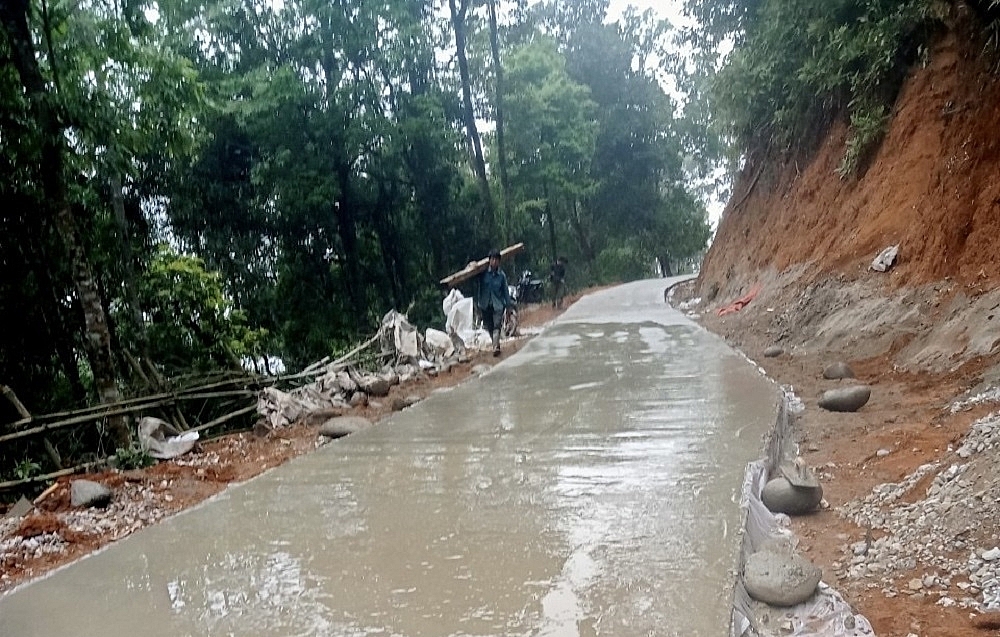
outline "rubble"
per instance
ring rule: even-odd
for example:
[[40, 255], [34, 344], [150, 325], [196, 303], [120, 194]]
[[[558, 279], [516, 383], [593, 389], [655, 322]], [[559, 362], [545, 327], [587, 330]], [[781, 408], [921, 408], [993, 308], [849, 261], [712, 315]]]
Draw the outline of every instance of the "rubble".
[[[352, 353], [357, 353], [368, 347], [379, 346], [382, 358], [392, 360], [376, 371], [359, 368], [346, 362], [347, 357], [319, 367], [314, 381], [286, 392], [273, 387], [265, 388], [258, 397], [257, 412], [270, 430], [281, 429], [297, 422], [311, 414], [322, 414], [326, 417], [336, 416], [368, 404], [369, 398], [383, 398], [389, 395], [391, 387], [425, 376], [434, 376], [449, 371], [454, 365], [467, 360], [466, 348], [481, 349], [489, 345], [489, 338], [472, 328], [471, 299], [464, 298], [454, 289], [443, 302], [448, 333], [428, 329], [426, 337], [421, 337], [405, 316], [393, 310], [385, 315], [375, 336]], [[401, 409], [415, 402], [410, 400]]]
[[[983, 520], [993, 517], [1000, 499], [1000, 484], [991, 479], [989, 488], [977, 488], [982, 482], [972, 478], [984, 471], [995, 471], [991, 455], [982, 453], [1000, 447], [1000, 414], [994, 413], [976, 422], [956, 452], [959, 459], [970, 461], [950, 464], [946, 468], [937, 462], [921, 465], [901, 482], [879, 484], [863, 499], [848, 502], [838, 512], [861, 527], [885, 534], [879, 538], [841, 546], [844, 556], [837, 573], [838, 578], [875, 584], [887, 596], [919, 594], [936, 598], [938, 604], [980, 610], [1000, 609], [1000, 550], [993, 541], [983, 546], [977, 532]], [[914, 494], [914, 489], [930, 475], [934, 476], [924, 493]], [[915, 494], [920, 498], [913, 502], [908, 502]]]

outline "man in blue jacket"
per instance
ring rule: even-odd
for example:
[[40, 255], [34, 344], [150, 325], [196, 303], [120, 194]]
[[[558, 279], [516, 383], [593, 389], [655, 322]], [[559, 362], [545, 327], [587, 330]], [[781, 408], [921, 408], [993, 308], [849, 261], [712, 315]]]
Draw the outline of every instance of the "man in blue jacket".
[[489, 255], [488, 269], [478, 276], [478, 291], [476, 304], [482, 316], [484, 327], [491, 336], [494, 356], [500, 356], [500, 329], [502, 325], [505, 309], [514, 307], [514, 300], [511, 298], [505, 273], [500, 268], [500, 262], [501, 256], [499, 250], [493, 250]]

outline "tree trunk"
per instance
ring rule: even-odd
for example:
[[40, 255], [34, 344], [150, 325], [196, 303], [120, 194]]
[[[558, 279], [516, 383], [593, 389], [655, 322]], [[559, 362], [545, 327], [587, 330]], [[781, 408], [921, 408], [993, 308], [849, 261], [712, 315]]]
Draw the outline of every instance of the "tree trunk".
[[500, 182], [501, 210], [501, 223], [505, 245], [510, 245], [512, 241], [511, 231], [510, 192], [505, 136], [504, 102], [503, 97], [505, 88], [504, 81], [504, 72], [500, 58], [499, 39], [496, 4], [496, 0], [488, 0], [488, 6], [490, 29], [492, 58], [495, 77], [495, 108], [497, 147], [497, 159]]
[[481, 140], [477, 128], [471, 93], [471, 85], [466, 48], [466, 27], [465, 20], [470, 0], [461, 0], [461, 8], [456, 7], [456, 0], [449, 0], [452, 22], [455, 35], [456, 47], [462, 86], [463, 100], [463, 114], [469, 140], [472, 147], [472, 159], [473, 167], [478, 179], [483, 199], [487, 226], [491, 233], [495, 228], [495, 212], [486, 172], [484, 155]]
[[338, 233], [344, 253], [344, 271], [346, 275], [348, 294], [358, 322], [363, 321], [364, 308], [362, 301], [358, 248], [357, 225], [354, 208], [354, 203], [351, 197], [351, 177], [350, 166], [339, 160], [337, 167], [338, 184], [340, 188], [340, 198], [334, 202], [334, 211], [337, 222]]
[[547, 183], [544, 187], [546, 224], [548, 224], [548, 230], [551, 254], [551, 262], [555, 263], [558, 257], [556, 233], [555, 228], [555, 221], [553, 215], [553, 208], [550, 197], [550, 192]]
[[[37, 62], [27, 21], [29, 6], [28, 0], [9, 0], [0, 3], [0, 19], [6, 32], [12, 61], [18, 72], [41, 136], [41, 181], [48, 205], [47, 214], [51, 216], [65, 248], [73, 279], [84, 314], [85, 326], [84, 342], [99, 398], [104, 403], [118, 402], [120, 398], [113, 362], [110, 334], [97, 286], [89, 261], [78, 239], [71, 206], [67, 194], [64, 173], [64, 145], [63, 128], [52, 106], [53, 99], [49, 94]], [[130, 443], [130, 433], [123, 417], [108, 418], [109, 429], [116, 442], [123, 445]]]
[[595, 257], [593, 245], [580, 219], [579, 202], [574, 198], [573, 205], [573, 213], [570, 217], [570, 224], [576, 236], [580, 250], [585, 262], [590, 263], [594, 261]]

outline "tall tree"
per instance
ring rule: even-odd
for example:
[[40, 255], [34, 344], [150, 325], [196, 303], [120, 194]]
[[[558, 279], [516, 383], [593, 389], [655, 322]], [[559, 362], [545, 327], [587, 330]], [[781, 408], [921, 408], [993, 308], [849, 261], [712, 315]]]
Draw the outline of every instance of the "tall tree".
[[[0, 4], [0, 15], [11, 56], [11, 63], [17, 71], [39, 134], [39, 175], [48, 205], [47, 213], [62, 239], [85, 322], [85, 346], [99, 397], [105, 403], [118, 402], [120, 396], [111, 348], [111, 336], [98, 285], [89, 260], [81, 244], [67, 191], [65, 157], [65, 126], [57, 106], [59, 99], [51, 93], [39, 66], [28, 22], [30, 7], [28, 0], [12, 0]], [[131, 435], [122, 416], [108, 419], [110, 432], [118, 443], [127, 444]]]
[[494, 76], [494, 111], [496, 128], [497, 160], [500, 183], [502, 219], [501, 224], [503, 229], [504, 241], [507, 245], [511, 243], [510, 184], [506, 143], [506, 126], [504, 108], [504, 71], [500, 51], [500, 41], [497, 14], [497, 0], [487, 0], [489, 23], [492, 64]]
[[565, 58], [558, 52], [555, 40], [540, 38], [511, 53], [506, 100], [510, 107], [511, 121], [517, 123], [511, 130], [510, 141], [512, 182], [519, 191], [524, 211], [534, 211], [535, 221], [545, 230], [553, 260], [557, 254], [560, 233], [556, 221], [560, 209], [571, 210], [575, 200], [589, 196], [594, 185], [590, 172], [590, 164], [597, 135], [596, 106], [587, 87], [573, 80], [567, 72]]
[[495, 210], [488, 180], [482, 142], [477, 127], [472, 97], [472, 88], [467, 51], [467, 15], [473, 0], [452, 0], [448, 0], [455, 39], [456, 49], [462, 87], [464, 122], [471, 147], [472, 163], [480, 188], [487, 224], [491, 228], [495, 227]]

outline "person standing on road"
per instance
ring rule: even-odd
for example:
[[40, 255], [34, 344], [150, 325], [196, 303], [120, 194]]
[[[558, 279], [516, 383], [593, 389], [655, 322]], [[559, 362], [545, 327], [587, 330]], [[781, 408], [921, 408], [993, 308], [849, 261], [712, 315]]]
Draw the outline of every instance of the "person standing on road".
[[552, 306], [555, 308], [561, 308], [562, 302], [566, 292], [565, 278], [566, 274], [566, 258], [560, 255], [555, 262], [551, 265], [550, 280], [552, 287]]
[[515, 307], [514, 301], [511, 297], [506, 276], [500, 268], [501, 253], [497, 250], [492, 250], [489, 255], [488, 269], [479, 275], [478, 286], [477, 305], [483, 320], [484, 327], [491, 336], [494, 356], [500, 356], [500, 331], [506, 309]]

